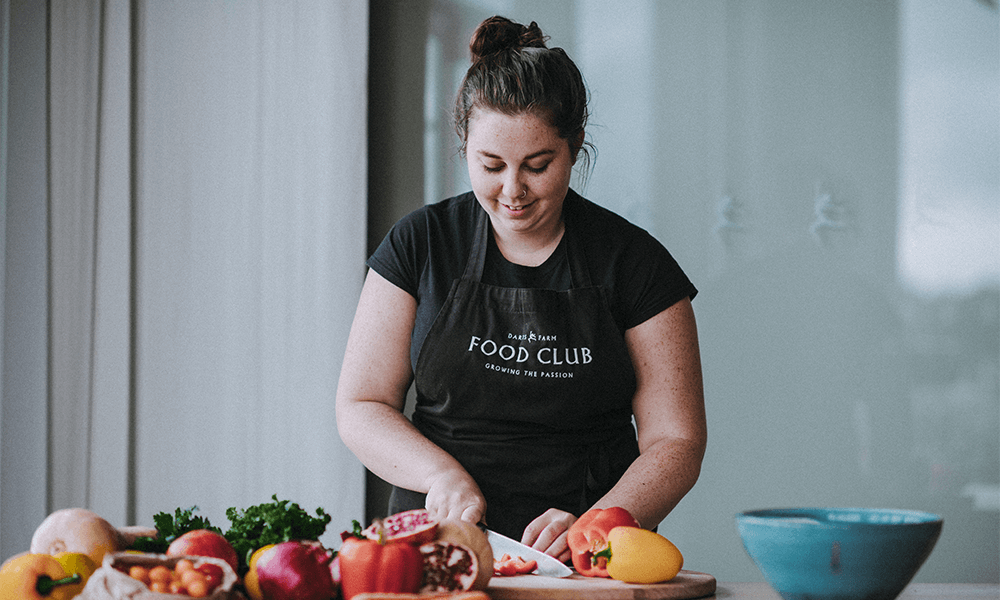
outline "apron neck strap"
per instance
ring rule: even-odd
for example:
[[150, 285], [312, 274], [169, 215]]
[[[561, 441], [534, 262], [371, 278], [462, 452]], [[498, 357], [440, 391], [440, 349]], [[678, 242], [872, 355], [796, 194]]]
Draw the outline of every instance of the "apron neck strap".
[[463, 278], [467, 280], [481, 281], [484, 268], [490, 230], [489, 219], [486, 211], [479, 207], [477, 208], [476, 232], [473, 241], [473, 246], [470, 252]]

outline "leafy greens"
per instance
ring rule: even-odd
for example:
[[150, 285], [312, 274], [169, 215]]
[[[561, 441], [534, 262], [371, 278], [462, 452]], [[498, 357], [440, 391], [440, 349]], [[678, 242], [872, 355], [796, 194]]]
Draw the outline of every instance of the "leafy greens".
[[137, 538], [131, 545], [131, 549], [146, 552], [163, 554], [174, 540], [190, 530], [208, 529], [221, 534], [222, 532], [220, 528], [212, 526], [208, 518], [193, 515], [198, 509], [197, 505], [186, 509], [177, 508], [173, 515], [163, 512], [157, 513], [153, 518], [157, 533], [155, 537], [142, 536]]
[[317, 540], [325, 531], [332, 517], [321, 508], [316, 509], [317, 516], [313, 517], [298, 505], [287, 500], [278, 500], [277, 495], [272, 495], [272, 501], [253, 506], [241, 511], [233, 507], [226, 509], [226, 515], [231, 523], [230, 529], [223, 534], [236, 551], [239, 558], [241, 572], [246, 570], [253, 552], [266, 545], [295, 540]]

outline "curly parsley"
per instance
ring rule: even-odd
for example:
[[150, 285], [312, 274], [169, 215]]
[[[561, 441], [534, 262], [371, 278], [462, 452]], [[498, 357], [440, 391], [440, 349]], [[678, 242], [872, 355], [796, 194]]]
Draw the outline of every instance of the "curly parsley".
[[193, 515], [198, 509], [197, 505], [187, 509], [176, 508], [174, 515], [163, 512], [157, 513], [153, 518], [157, 534], [156, 538], [144, 536], [136, 538], [130, 548], [142, 552], [165, 553], [171, 542], [190, 530], [208, 529], [221, 534], [222, 532], [220, 528], [212, 526], [208, 518]]
[[240, 561], [240, 572], [246, 571], [252, 553], [265, 545], [294, 540], [317, 540], [325, 531], [332, 517], [321, 508], [316, 509], [317, 516], [313, 517], [298, 505], [287, 500], [278, 500], [277, 495], [272, 495], [272, 501], [253, 506], [241, 511], [233, 507], [226, 510], [226, 515], [232, 525], [224, 535], [236, 551]]

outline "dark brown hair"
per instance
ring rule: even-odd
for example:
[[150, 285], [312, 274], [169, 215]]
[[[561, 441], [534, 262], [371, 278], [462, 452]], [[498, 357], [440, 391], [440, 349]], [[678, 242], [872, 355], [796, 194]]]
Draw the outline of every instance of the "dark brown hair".
[[470, 40], [472, 64], [461, 83], [454, 109], [454, 125], [461, 142], [460, 150], [464, 154], [467, 141], [469, 119], [474, 108], [488, 109], [509, 115], [516, 115], [528, 112], [548, 121], [570, 145], [574, 158], [582, 147], [589, 163], [589, 155], [584, 143], [584, 132], [588, 117], [587, 91], [580, 71], [563, 49], [546, 47], [547, 38], [535, 22], [525, 26], [498, 15], [481, 22]]

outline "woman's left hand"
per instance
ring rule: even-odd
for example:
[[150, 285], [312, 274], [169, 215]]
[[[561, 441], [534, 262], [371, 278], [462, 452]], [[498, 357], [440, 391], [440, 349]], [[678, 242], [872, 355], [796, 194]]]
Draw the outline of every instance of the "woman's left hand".
[[567, 532], [571, 525], [576, 521], [577, 517], [570, 513], [555, 508], [551, 508], [532, 521], [526, 528], [523, 534], [521, 542], [535, 549], [550, 555], [565, 563], [571, 559], [571, 553], [567, 541]]

